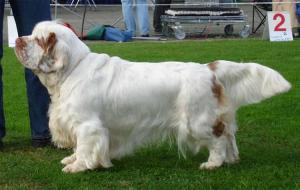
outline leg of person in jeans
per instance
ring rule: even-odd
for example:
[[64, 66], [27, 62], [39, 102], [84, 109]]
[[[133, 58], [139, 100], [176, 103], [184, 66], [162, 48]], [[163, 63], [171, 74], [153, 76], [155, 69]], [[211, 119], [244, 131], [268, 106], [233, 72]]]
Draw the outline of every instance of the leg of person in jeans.
[[[50, 143], [50, 135], [48, 125], [48, 117], [47, 115], [49, 103], [50, 101], [48, 93], [46, 89], [40, 82], [37, 76], [36, 76], [29, 70], [25, 68], [25, 76], [27, 92], [29, 108], [29, 113], [31, 130], [32, 140], [32, 145], [35, 147], [41, 147], [46, 145]], [[50, 0], [10, 0], [11, 5], [15, 19], [18, 31], [19, 36], [30, 35], [36, 23], [46, 20], [51, 20], [50, 4]]]
[[[164, 15], [166, 10], [168, 10], [170, 8], [171, 0], [156, 0], [155, 3], [155, 7], [153, 15], [153, 25], [155, 32], [162, 32], [161, 15]], [[162, 4], [164, 5], [161, 5]]]
[[147, 0], [136, 0], [137, 4], [137, 19], [138, 19], [140, 35], [143, 37], [148, 37], [149, 35], [149, 16], [148, 9]]
[[[2, 66], [0, 63], [0, 148], [1, 150], [3, 146], [2, 141], [2, 139], [5, 135], [5, 121], [4, 117], [3, 102], [3, 92], [2, 75]], [[1, 0], [0, 3], [0, 39], [0, 61], [1, 61], [3, 54], [3, 25], [4, 7], [4, 1]]]
[[126, 30], [127, 31], [131, 32], [132, 36], [135, 36], [136, 29], [135, 16], [133, 10], [134, 9], [133, 4], [133, 0], [121, 0], [122, 6], [122, 10], [124, 22], [125, 22]]

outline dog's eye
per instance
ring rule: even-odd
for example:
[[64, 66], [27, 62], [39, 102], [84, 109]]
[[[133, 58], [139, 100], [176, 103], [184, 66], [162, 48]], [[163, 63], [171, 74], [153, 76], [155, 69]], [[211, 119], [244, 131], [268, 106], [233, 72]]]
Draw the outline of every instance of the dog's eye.
[[40, 41], [38, 38], [35, 38], [35, 40], [39, 45]]
[[36, 43], [42, 48], [44, 49], [45, 47], [45, 42], [44, 41], [37, 38], [35, 38]]

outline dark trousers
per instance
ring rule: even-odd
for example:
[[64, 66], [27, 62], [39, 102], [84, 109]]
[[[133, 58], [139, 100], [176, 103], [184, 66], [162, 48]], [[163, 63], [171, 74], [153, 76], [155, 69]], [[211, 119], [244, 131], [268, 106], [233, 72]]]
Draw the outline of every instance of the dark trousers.
[[[161, 30], [162, 27], [161, 22], [161, 15], [164, 15], [166, 10], [168, 10], [170, 8], [171, 0], [155, 0], [155, 6], [153, 18], [153, 26], [156, 32], [157, 31]], [[161, 4], [169, 4], [167, 5], [159, 5]]]
[[[40, 82], [38, 78], [29, 70], [25, 68], [25, 76], [29, 108], [29, 112], [31, 131], [32, 139], [42, 139], [49, 138], [50, 136], [48, 125], [48, 118], [47, 113], [50, 100], [48, 93], [46, 89]], [[9, 0], [14, 16], [16, 23], [19, 36], [30, 35], [35, 24], [41, 21], [47, 20], [51, 20], [50, 4], [50, 0]], [[3, 107], [3, 95], [2, 72], [2, 67], [0, 64], [0, 138], [5, 137], [5, 123]], [[0, 20], [1, 24], [0, 33], [0, 61], [3, 55], [3, 32], [4, 0], [0, 0]]]

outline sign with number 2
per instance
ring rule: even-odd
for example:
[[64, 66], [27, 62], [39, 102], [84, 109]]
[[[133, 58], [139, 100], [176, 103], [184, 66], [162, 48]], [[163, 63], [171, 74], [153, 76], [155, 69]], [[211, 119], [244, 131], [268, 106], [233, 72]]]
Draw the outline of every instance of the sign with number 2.
[[269, 32], [270, 41], [292, 41], [293, 39], [291, 26], [290, 17], [289, 13], [285, 11], [280, 12], [272, 11], [270, 12], [268, 12], [268, 16]]

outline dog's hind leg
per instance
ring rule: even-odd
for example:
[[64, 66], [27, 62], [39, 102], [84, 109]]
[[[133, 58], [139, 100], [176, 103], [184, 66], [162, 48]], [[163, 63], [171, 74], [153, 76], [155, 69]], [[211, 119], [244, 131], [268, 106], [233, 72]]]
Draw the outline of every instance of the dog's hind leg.
[[239, 160], [239, 154], [238, 147], [237, 147], [235, 135], [237, 128], [235, 121], [228, 126], [231, 126], [227, 129], [230, 130], [226, 132], [227, 143], [226, 150], [226, 157], [225, 162], [231, 164], [237, 163]]
[[227, 141], [226, 152], [226, 156], [225, 163], [232, 164], [239, 162], [239, 153], [236, 142], [235, 135], [227, 135]]
[[112, 166], [109, 155], [109, 137], [108, 130], [102, 127], [101, 122], [92, 120], [94, 121], [86, 122], [78, 126], [76, 133], [77, 137], [77, 145], [75, 155], [76, 153], [76, 159], [73, 163], [66, 165], [63, 169], [64, 172], [74, 173], [87, 170], [88, 169], [94, 169], [101, 166], [107, 168]]

